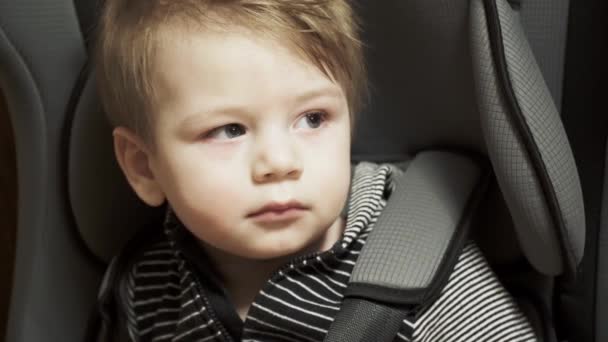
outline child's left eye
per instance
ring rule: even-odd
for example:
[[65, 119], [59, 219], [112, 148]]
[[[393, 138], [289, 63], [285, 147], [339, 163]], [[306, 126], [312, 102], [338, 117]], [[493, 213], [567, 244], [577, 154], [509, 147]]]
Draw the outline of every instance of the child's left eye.
[[304, 115], [298, 120], [296, 124], [296, 128], [309, 128], [316, 129], [320, 127], [327, 118], [327, 113], [319, 111], [314, 112], [309, 112]]

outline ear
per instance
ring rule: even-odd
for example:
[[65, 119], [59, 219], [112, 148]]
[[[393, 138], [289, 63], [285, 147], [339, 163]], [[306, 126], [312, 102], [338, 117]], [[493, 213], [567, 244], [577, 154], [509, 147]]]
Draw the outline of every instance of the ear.
[[118, 163], [129, 183], [140, 199], [150, 206], [159, 206], [165, 202], [165, 195], [152, 170], [151, 166], [152, 156], [141, 139], [135, 133], [124, 127], [118, 127], [113, 130], [113, 138], [115, 155]]

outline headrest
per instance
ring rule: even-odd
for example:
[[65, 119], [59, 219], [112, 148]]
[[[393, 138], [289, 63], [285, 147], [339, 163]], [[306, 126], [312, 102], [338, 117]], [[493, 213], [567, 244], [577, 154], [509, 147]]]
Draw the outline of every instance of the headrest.
[[[569, 145], [559, 117], [521, 30], [505, 0], [470, 0], [392, 1], [360, 1], [356, 7], [363, 21], [363, 34], [370, 76], [371, 101], [364, 111], [358, 114], [357, 128], [352, 150], [353, 160], [388, 161], [406, 160], [420, 151], [438, 148], [452, 148], [489, 156], [514, 222], [519, 241], [530, 263], [543, 273], [555, 274], [574, 269], [582, 256], [584, 237], [584, 222], [582, 198], [577, 172]], [[145, 208], [129, 189], [114, 160], [110, 129], [101, 112], [92, 80], [87, 80], [74, 116], [70, 146], [70, 197], [79, 229], [94, 253], [106, 260], [139, 224], [141, 218], [159, 214]], [[488, 3], [494, 14], [486, 16]]]
[[114, 157], [112, 135], [112, 129], [103, 112], [97, 94], [94, 78], [90, 77], [83, 85], [81, 95], [74, 114], [70, 133], [68, 177], [69, 181], [69, 197], [78, 230], [91, 251], [103, 261], [108, 262], [135, 232], [146, 223], [162, 215], [159, 209], [150, 208], [139, 200], [128, 184]]
[[585, 238], [585, 220], [581, 186], [573, 155], [560, 117], [529, 46], [521, 26], [507, 2], [503, 0], [472, 0], [470, 10], [471, 22], [470, 31], [475, 80], [483, 132], [487, 147], [487, 153], [491, 160], [500, 186], [512, 216], [524, 252], [533, 266], [543, 273], [554, 275], [564, 272], [574, 275], [583, 255]]
[[514, 12], [505, 0], [489, 0], [431, 1], [361, 1], [358, 8], [364, 24], [363, 28], [370, 73], [371, 103], [361, 115], [352, 155], [359, 160], [395, 160], [413, 155], [422, 150], [447, 147], [482, 153], [489, 156], [514, 223], [516, 232], [524, 253], [532, 265], [542, 273], [554, 275], [566, 270], [574, 272], [583, 255], [585, 230], [584, 210], [580, 181], [570, 146], [559, 115]]

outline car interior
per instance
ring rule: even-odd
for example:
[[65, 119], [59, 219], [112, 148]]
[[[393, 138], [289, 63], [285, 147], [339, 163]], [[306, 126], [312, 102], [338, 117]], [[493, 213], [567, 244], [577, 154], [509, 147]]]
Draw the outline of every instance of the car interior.
[[[409, 163], [434, 150], [469, 157], [491, 165], [491, 178], [476, 212], [471, 233], [498, 276], [532, 324], [540, 341], [608, 341], [608, 293], [608, 208], [605, 168], [608, 120], [602, 87], [608, 75], [608, 3], [600, 0], [387, 0], [383, 1], [357, 0], [353, 4], [362, 21], [362, 34], [369, 72], [370, 101], [358, 117], [351, 156], [353, 163], [361, 161]], [[0, 198], [7, 213], [0, 248], [9, 263], [0, 269], [9, 275], [0, 286], [6, 308], [0, 308], [0, 335], [8, 342], [59, 341], [83, 341], [103, 274], [109, 262], [139, 228], [162, 218], [162, 210], [146, 207], [130, 189], [114, 159], [110, 125], [101, 109], [90, 64], [90, 55], [101, 0], [0, 0], [0, 140], [3, 144]]]

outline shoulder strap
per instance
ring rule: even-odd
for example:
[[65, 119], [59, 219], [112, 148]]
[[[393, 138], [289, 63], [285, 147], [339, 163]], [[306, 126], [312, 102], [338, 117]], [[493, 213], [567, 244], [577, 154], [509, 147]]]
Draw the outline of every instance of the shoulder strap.
[[404, 173], [395, 177], [395, 188], [360, 254], [352, 273], [341, 309], [332, 324], [326, 338], [325, 342], [352, 341], [393, 341], [405, 317], [439, 295], [448, 278], [466, 239], [473, 215], [487, 184], [488, 168], [468, 157], [454, 153], [433, 151], [421, 153], [411, 162]]

